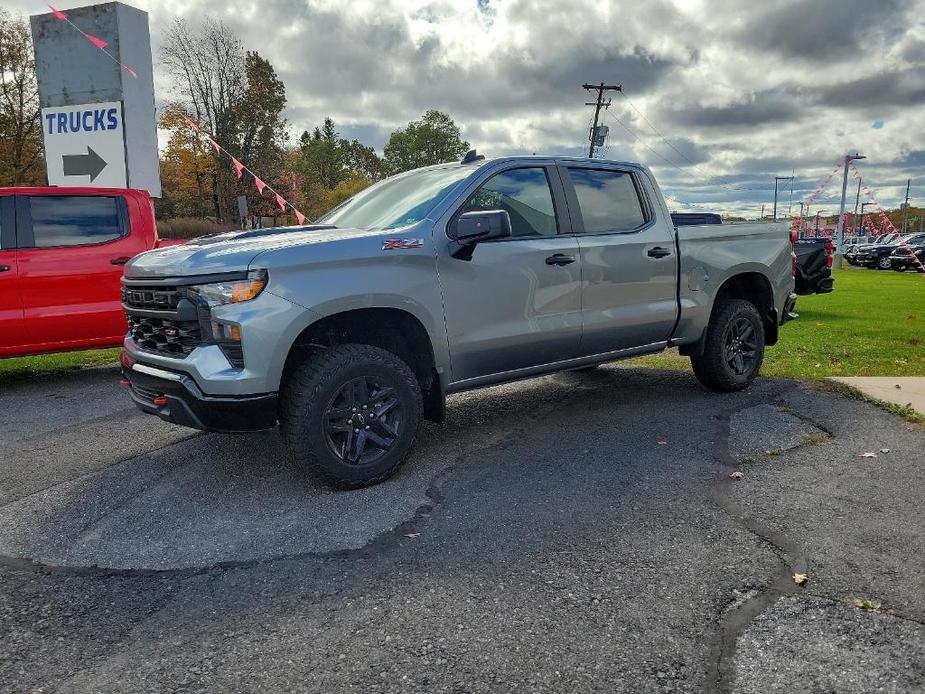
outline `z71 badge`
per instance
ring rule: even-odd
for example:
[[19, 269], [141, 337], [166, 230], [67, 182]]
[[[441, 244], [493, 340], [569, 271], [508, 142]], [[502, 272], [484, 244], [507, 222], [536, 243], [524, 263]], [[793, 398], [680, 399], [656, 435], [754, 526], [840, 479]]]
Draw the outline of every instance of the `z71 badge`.
[[388, 239], [383, 241], [382, 250], [401, 250], [419, 248], [423, 247], [423, 239]]

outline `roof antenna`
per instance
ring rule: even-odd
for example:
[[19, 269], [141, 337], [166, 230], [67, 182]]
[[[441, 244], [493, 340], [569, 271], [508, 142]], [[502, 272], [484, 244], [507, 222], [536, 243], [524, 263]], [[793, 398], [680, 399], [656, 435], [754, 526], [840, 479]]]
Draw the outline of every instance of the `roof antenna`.
[[475, 149], [473, 149], [468, 151], [461, 161], [460, 163], [465, 164], [474, 163], [472, 162], [483, 160], [485, 159], [484, 155], [479, 155]]

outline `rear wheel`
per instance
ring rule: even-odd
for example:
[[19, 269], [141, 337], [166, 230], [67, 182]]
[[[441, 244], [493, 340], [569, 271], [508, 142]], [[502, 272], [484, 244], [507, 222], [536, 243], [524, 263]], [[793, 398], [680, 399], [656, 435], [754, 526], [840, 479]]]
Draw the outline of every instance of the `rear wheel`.
[[280, 422], [283, 439], [297, 464], [317, 472], [337, 486], [355, 488], [377, 483], [392, 475], [405, 460], [414, 442], [422, 414], [422, 396], [418, 382], [410, 368], [393, 353], [372, 346], [349, 344], [332, 347], [303, 362], [292, 374], [283, 391], [281, 401]]
[[759, 371], [763, 360], [765, 341], [764, 327], [760, 315], [753, 304], [745, 300], [721, 300], [714, 308], [708, 327], [702, 355], [691, 356], [692, 367], [697, 378], [706, 387], [716, 391], [727, 392], [742, 390], [752, 383]]

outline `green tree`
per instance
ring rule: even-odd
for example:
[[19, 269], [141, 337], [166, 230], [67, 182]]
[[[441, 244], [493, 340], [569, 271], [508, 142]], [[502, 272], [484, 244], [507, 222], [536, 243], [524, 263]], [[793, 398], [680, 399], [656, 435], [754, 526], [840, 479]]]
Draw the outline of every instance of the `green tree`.
[[[286, 144], [288, 140], [287, 123], [282, 114], [287, 101], [285, 86], [278, 77], [271, 63], [256, 52], [246, 52], [245, 59], [246, 90], [243, 98], [234, 110], [235, 135], [231, 141], [223, 145], [235, 156], [263, 179], [272, 183], [288, 198], [289, 194], [282, 190], [286, 176]], [[260, 196], [248, 176], [239, 181], [235, 177], [231, 186], [233, 196], [246, 195], [249, 200], [249, 208], [254, 212], [269, 215], [279, 211], [275, 201], [268, 196]], [[231, 164], [227, 159], [224, 163], [226, 175], [233, 176]]]
[[386, 169], [392, 174], [420, 167], [442, 163], [459, 159], [469, 148], [469, 143], [461, 140], [459, 128], [448, 115], [436, 110], [428, 110], [420, 120], [411, 122], [403, 129], [393, 132], [384, 150], [384, 161]]
[[0, 186], [35, 185], [44, 184], [46, 180], [42, 158], [42, 138], [39, 102], [35, 77], [32, 43], [28, 26], [22, 18], [13, 18], [4, 10], [0, 9]]
[[[197, 28], [178, 18], [167, 32], [161, 51], [162, 62], [177, 85], [177, 103], [169, 105], [190, 115], [213, 135], [217, 142], [246, 166], [288, 198], [283, 180], [289, 177], [285, 148], [287, 139], [286, 122], [282, 116], [286, 101], [285, 87], [270, 63], [256, 52], [246, 51], [237, 36], [221, 21], [207, 20]], [[212, 168], [210, 174], [214, 214], [220, 220], [237, 220], [237, 195], [248, 195], [253, 213], [274, 214], [278, 209], [272, 197], [258, 195], [249, 176], [240, 182], [226, 153], [211, 152]]]
[[300, 138], [296, 167], [301, 179], [301, 191], [306, 214], [311, 218], [317, 217], [383, 176], [384, 169], [381, 160], [373, 148], [358, 141], [341, 138], [334, 121], [328, 116], [320, 127], [315, 127], [311, 133], [304, 131]]

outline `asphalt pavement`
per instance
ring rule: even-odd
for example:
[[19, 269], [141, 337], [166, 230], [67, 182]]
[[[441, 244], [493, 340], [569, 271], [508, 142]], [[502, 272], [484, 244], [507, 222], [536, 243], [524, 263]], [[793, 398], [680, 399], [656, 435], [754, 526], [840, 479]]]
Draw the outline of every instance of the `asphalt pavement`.
[[132, 409], [113, 369], [94, 369], [51, 380], [0, 386], [0, 691], [633, 692], [905, 692], [925, 689], [925, 453], [925, 431], [864, 403], [810, 390], [794, 382], [763, 379], [736, 396], [708, 393], [688, 374], [608, 366], [589, 373], [562, 374], [453, 396], [446, 424], [425, 424], [412, 457], [396, 477], [374, 488], [336, 492], [292, 467], [273, 432], [248, 436], [201, 434], [166, 424]]

